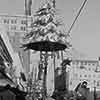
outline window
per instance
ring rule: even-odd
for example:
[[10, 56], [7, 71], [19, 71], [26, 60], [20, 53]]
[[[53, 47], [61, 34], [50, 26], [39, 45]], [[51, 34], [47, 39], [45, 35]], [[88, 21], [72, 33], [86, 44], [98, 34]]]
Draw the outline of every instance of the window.
[[94, 62], [92, 65], [95, 66]]
[[9, 42], [12, 43], [13, 41], [12, 37], [11, 39], [10, 37]]
[[72, 85], [72, 81], [70, 81], [70, 85]]
[[84, 77], [87, 77], [87, 75], [84, 75]]
[[97, 84], [97, 86], [100, 86], [100, 81], [98, 81]]
[[87, 69], [90, 71], [91, 69], [92, 68]]
[[80, 83], [82, 80], [83, 79], [80, 79]]
[[21, 23], [22, 24], [26, 24], [26, 20], [22, 20]]
[[80, 68], [81, 69], [86, 69], [85, 66], [81, 65]]
[[12, 19], [11, 22], [12, 24], [16, 24], [18, 22], [14, 19]]
[[4, 24], [9, 24], [9, 20], [8, 19], [4, 19]]
[[79, 76], [82, 77], [82, 75]]
[[82, 60], [81, 63], [81, 65], [84, 65], [85, 64]]
[[21, 30], [24, 31], [26, 30], [26, 27], [20, 27]]

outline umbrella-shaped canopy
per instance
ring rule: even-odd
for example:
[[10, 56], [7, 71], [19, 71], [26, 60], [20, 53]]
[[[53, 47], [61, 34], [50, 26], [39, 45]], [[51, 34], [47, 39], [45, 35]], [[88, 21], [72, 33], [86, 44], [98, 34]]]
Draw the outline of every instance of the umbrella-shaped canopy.
[[37, 42], [36, 42], [25, 44], [23, 46], [25, 49], [26, 50], [30, 49], [38, 51], [49, 51], [47, 52], [51, 51], [49, 52], [56, 51], [63, 50], [67, 48], [68, 47], [64, 44], [58, 42], [46, 41], [39, 41]]

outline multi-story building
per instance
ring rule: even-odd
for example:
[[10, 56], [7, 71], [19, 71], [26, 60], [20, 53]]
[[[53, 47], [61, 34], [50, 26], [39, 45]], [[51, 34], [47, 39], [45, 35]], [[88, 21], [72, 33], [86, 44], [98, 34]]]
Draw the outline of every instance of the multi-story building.
[[7, 34], [9, 38], [9, 42], [10, 42], [13, 48], [14, 52], [16, 52], [20, 59], [22, 63], [22, 67], [23, 66], [25, 71], [27, 72], [25, 73], [29, 72], [30, 68], [29, 66], [30, 64], [30, 60], [29, 62], [30, 56], [29, 58], [29, 53], [28, 51], [24, 52], [26, 51], [22, 51], [24, 50], [20, 48], [22, 43], [24, 43], [22, 38], [26, 32], [28, 32], [30, 29], [30, 24], [32, 20], [32, 17], [31, 16], [27, 16], [27, 18], [25, 15], [21, 16], [14, 16], [4, 15], [0, 15], [0, 26], [3, 26], [5, 31]]
[[98, 99], [100, 96], [100, 66], [99, 62], [100, 64], [100, 59], [98, 60], [86, 60], [86, 59], [84, 60], [80, 59], [82, 60], [78, 59], [73, 59], [70, 66], [68, 67], [67, 65], [66, 68], [70, 68], [65, 71], [65, 70], [64, 68], [64, 73], [62, 73], [62, 69], [63, 71], [62, 67], [58, 68], [56, 75], [56, 89], [65, 89], [71, 91], [75, 91], [75, 90], [79, 83], [83, 83], [81, 82], [86, 81], [88, 83], [88, 87], [90, 91], [89, 99], [90, 98], [92, 100], [94, 100], [94, 93], [98, 94], [96, 95]]
[[82, 59], [80, 60], [72, 60], [71, 67], [70, 71], [68, 72], [69, 74], [68, 73], [69, 77], [69, 84], [68, 88], [70, 91], [74, 91], [78, 84], [84, 81], [87, 81], [88, 85], [88, 87], [91, 93], [90, 96], [91, 100], [94, 100], [94, 93], [98, 94], [96, 95], [98, 99], [100, 96], [100, 63], [99, 65], [100, 59], [98, 60], [85, 60], [87, 59], [83, 60]]
[[0, 29], [0, 83], [1, 87], [3, 85], [5, 85], [9, 83], [12, 85], [14, 85], [13, 81], [11, 80], [11, 76], [12, 74], [11, 73], [6, 71], [7, 68], [11, 68], [11, 67], [13, 64], [13, 60], [10, 53], [9, 52], [8, 48], [7, 48], [5, 40], [4, 42], [4, 37], [1, 35], [4, 35], [4, 33], [1, 29], [1, 26]]
[[64, 54], [64, 59], [68, 58], [68, 57], [70, 58], [71, 56], [72, 60], [70, 70], [68, 73], [69, 73], [69, 90], [74, 90], [78, 83], [84, 81], [84, 80], [88, 82], [88, 85], [92, 91], [94, 87], [94, 85], [95, 85], [98, 91], [99, 88], [100, 90], [99, 82], [100, 84], [99, 80], [100, 82], [100, 58], [97, 60], [96, 58], [95, 60], [90, 58], [90, 57], [87, 56], [80, 53], [76, 50], [73, 48], [69, 51], [72, 53], [66, 52]]
[[73, 60], [72, 62], [71, 69], [69, 73], [69, 89], [71, 90], [75, 89], [75, 88], [79, 82], [85, 81], [84, 80], [88, 82], [88, 88], [89, 86], [92, 91], [94, 89], [94, 85], [97, 89], [98, 90], [100, 90], [100, 72], [99, 68], [100, 70], [99, 65], [99, 61], [97, 60]]

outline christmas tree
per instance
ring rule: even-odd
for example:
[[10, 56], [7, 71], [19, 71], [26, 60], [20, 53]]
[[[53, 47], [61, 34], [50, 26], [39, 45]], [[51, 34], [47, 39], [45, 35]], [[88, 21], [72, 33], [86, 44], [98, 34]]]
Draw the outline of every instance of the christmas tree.
[[32, 28], [30, 32], [28, 33], [26, 33], [25, 37], [28, 41], [29, 42], [43, 41], [47, 40], [49, 41], [62, 43], [67, 45], [67, 47], [70, 46], [68, 40], [67, 42], [67, 38], [68, 36], [64, 30], [62, 30], [62, 25], [63, 27], [61, 20], [58, 19], [57, 20], [58, 16], [56, 12], [55, 3], [54, 1], [56, 0], [49, 0], [45, 2], [36, 12], [34, 16], [34, 22], [32, 22], [31, 26]]
[[[27, 47], [25, 48], [30, 49], [29, 44], [36, 42], [47, 41], [56, 43], [60, 43], [59, 46], [60, 44], [63, 45], [64, 43], [64, 49], [60, 48], [62, 49], [53, 50], [58, 47], [55, 47], [55, 45], [53, 45], [54, 47], [51, 46], [47, 48], [52, 48], [49, 51], [51, 50], [52, 52], [62, 50], [64, 50], [66, 46], [67, 48], [71, 45], [70, 44], [67, 40], [68, 35], [67, 35], [65, 31], [63, 30], [62, 29], [63, 24], [62, 24], [61, 20], [58, 19], [58, 17], [55, 6], [55, 2], [54, 1], [56, 0], [47, 0], [36, 12], [34, 16], [34, 20], [31, 25], [31, 29], [32, 28], [30, 32], [28, 33], [26, 33], [25, 38], [26, 39], [28, 40], [27, 44], [22, 47]], [[46, 95], [47, 95], [46, 92], [46, 82], [47, 68], [48, 52], [47, 54], [48, 49], [47, 52], [46, 49], [43, 51], [46, 51], [43, 55], [43, 58], [40, 58], [40, 60], [43, 59], [44, 63], [44, 67], [42, 69], [44, 73], [43, 80], [43, 89], [38, 89], [40, 90], [44, 90], [43, 96]], [[37, 51], [41, 51], [42, 52], [43, 50], [39, 48], [41, 50], [37, 50]], [[40, 47], [40, 44], [39, 45]]]

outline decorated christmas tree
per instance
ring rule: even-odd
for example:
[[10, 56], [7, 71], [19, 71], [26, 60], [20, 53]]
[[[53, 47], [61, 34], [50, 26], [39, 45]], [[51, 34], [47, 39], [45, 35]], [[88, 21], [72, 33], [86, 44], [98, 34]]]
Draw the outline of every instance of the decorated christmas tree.
[[[39, 90], [43, 90], [43, 92], [44, 92], [42, 96], [47, 95], [46, 92], [46, 83], [47, 69], [48, 61], [47, 63], [48, 59], [48, 51], [53, 52], [61, 50], [64, 50], [67, 46], [67, 49], [70, 45], [70, 44], [67, 40], [68, 34], [67, 36], [66, 32], [62, 29], [63, 25], [61, 20], [59, 20], [56, 10], [55, 5], [55, 0], [47, 0], [36, 12], [34, 16], [34, 20], [31, 25], [31, 30], [30, 32], [25, 34], [25, 38], [27, 41], [27, 43], [22, 46], [26, 48], [24, 49], [29, 49], [36, 50], [41, 52], [44, 51], [45, 53], [43, 55], [40, 53], [42, 56], [43, 57], [40, 57], [41, 62], [43, 59], [43, 69], [42, 67], [43, 73], [43, 89], [37, 89]], [[38, 43], [39, 46], [35, 45]], [[45, 45], [47, 46], [44, 46]], [[57, 46], [59, 47], [56, 47]]]
[[30, 32], [28, 33], [26, 33], [25, 37], [28, 41], [26, 42], [32, 42], [41, 41], [45, 41], [45, 40], [49, 41], [62, 43], [67, 45], [68, 48], [70, 45], [68, 41], [67, 40], [68, 35], [66, 33], [64, 30], [62, 30], [63, 25], [61, 21], [62, 20], [59, 20], [56, 10], [55, 6], [55, 2], [54, 1], [56, 0], [47, 0], [38, 10], [34, 16], [34, 22], [32, 22], [31, 26], [32, 28]]

